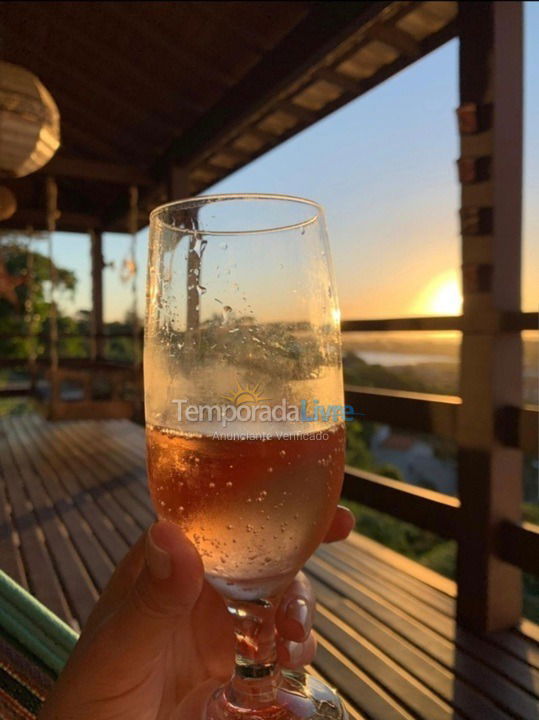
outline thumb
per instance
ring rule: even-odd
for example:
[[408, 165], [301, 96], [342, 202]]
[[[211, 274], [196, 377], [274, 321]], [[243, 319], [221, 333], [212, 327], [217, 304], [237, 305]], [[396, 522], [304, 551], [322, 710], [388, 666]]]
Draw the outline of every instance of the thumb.
[[203, 565], [197, 551], [177, 525], [160, 520], [149, 528], [145, 539], [143, 567], [114, 619], [114, 633], [123, 649], [135, 653], [140, 660], [142, 655], [149, 661], [162, 649], [171, 636], [171, 632], [183, 618], [188, 618], [201, 592], [203, 584]]

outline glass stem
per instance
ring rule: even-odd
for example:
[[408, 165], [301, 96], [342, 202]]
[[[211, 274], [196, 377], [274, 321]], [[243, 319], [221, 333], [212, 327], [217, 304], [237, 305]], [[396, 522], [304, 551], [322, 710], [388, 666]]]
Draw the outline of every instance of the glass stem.
[[277, 660], [275, 638], [275, 615], [279, 600], [272, 598], [246, 602], [226, 599], [228, 610], [233, 617], [235, 638], [235, 672], [225, 692], [228, 701], [239, 708], [255, 709], [274, 704], [280, 676]]

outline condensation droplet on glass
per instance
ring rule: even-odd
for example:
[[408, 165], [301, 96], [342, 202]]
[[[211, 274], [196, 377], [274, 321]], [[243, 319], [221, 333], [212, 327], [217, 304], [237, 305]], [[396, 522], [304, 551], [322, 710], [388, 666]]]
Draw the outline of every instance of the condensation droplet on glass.
[[285, 457], [286, 455], [286, 451], [284, 449], [279, 452], [280, 456]]
[[[232, 487], [233, 485], [232, 481], [227, 481], [226, 483], [226, 487]], [[233, 467], [231, 466], [230, 466], [231, 468]]]
[[214, 482], [210, 482], [209, 485], [210, 488], [215, 488], [215, 484]]
[[273, 467], [268, 467], [268, 473], [272, 473], [273, 471]]

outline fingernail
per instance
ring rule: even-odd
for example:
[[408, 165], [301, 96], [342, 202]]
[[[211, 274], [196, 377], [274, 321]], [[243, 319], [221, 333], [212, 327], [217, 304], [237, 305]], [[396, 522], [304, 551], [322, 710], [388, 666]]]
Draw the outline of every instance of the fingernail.
[[288, 642], [286, 648], [288, 655], [289, 660], [288, 661], [291, 666], [297, 666], [301, 661], [303, 653], [303, 643]]
[[301, 632], [304, 634], [311, 628], [308, 626], [311, 611], [308, 602], [301, 596], [290, 601], [286, 609], [285, 615], [288, 620], [299, 624], [301, 628]]
[[157, 545], [152, 535], [153, 525], [148, 532], [145, 547], [145, 553], [146, 563], [150, 573], [155, 580], [164, 580], [169, 578], [171, 574], [171, 561], [169, 553], [165, 550]]

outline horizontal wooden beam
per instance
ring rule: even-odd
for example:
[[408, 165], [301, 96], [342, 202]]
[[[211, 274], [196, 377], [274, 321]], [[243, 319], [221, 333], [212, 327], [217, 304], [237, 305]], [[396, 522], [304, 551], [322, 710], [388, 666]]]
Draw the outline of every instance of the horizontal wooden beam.
[[406, 318], [372, 319], [347, 320], [341, 321], [341, 331], [346, 332], [394, 331], [413, 331], [417, 330], [426, 331], [457, 330], [461, 330], [461, 316], [450, 316], [448, 317], [416, 317]]
[[515, 323], [520, 330], [539, 330], [539, 313], [535, 312], [527, 312], [523, 313], [516, 313]]
[[539, 330], [539, 313], [531, 312], [495, 312], [489, 311], [475, 314], [465, 325], [462, 316], [397, 318], [345, 320], [340, 323], [342, 332], [402, 331], [424, 331], [469, 330], [491, 332], [495, 331], [506, 332], [518, 332], [524, 330]]
[[535, 405], [527, 405], [519, 409], [519, 447], [526, 453], [538, 455], [539, 447], [539, 406]]
[[496, 546], [498, 555], [504, 560], [509, 563], [515, 565], [524, 571], [539, 575], [539, 526], [528, 523], [517, 524], [505, 522], [500, 527], [497, 534], [497, 541]]
[[[394, 427], [412, 431], [429, 433], [452, 439], [456, 438], [457, 421], [461, 400], [458, 396], [442, 395], [345, 385], [345, 402], [349, 405], [366, 420], [385, 423]], [[529, 404], [520, 408], [508, 406], [499, 409], [496, 420], [496, 439], [503, 445], [509, 447], [517, 447], [530, 454], [538, 454], [539, 422], [539, 406]]]
[[[47, 230], [47, 225], [46, 209], [41, 209], [21, 208], [12, 217], [7, 220], [0, 222], [0, 229], [13, 229], [23, 232], [28, 228], [32, 228], [37, 231], [43, 230]], [[63, 211], [56, 223], [57, 230], [61, 231], [82, 232], [87, 232], [91, 229], [99, 227], [101, 222], [99, 217], [89, 214]]]
[[363, 414], [365, 420], [386, 423], [398, 428], [404, 428], [412, 431], [430, 433], [445, 437], [454, 438], [456, 433], [457, 416], [461, 400], [456, 396], [449, 396], [346, 385], [345, 390], [345, 400], [346, 404], [353, 406], [355, 411]]
[[155, 181], [151, 176], [136, 166], [92, 160], [70, 156], [56, 156], [40, 170], [40, 174], [47, 174], [57, 177], [68, 177], [80, 179], [99, 181], [107, 183], [142, 186], [149, 186]]
[[510, 447], [518, 447], [526, 453], [537, 455], [539, 442], [539, 406], [529, 404], [522, 407], [506, 406], [499, 408], [496, 413], [495, 422], [496, 438], [502, 445]]
[[347, 466], [344, 479], [343, 496], [347, 499], [355, 501], [444, 537], [455, 539], [457, 534], [459, 503], [458, 499], [443, 494], [417, 487], [411, 485]]

